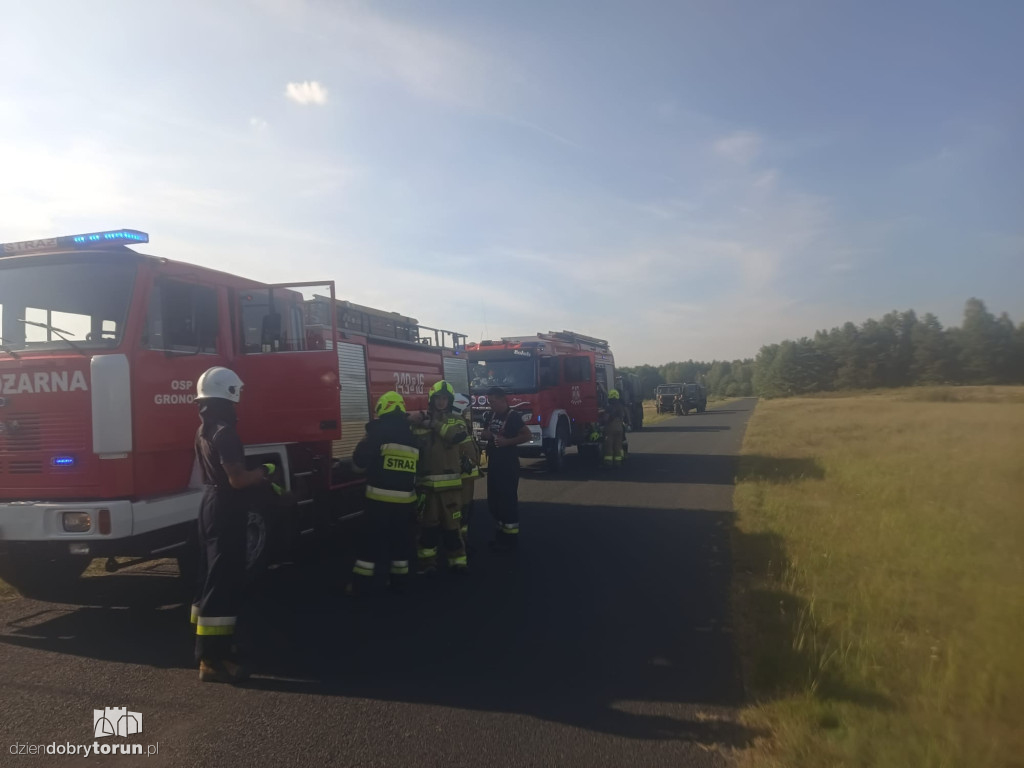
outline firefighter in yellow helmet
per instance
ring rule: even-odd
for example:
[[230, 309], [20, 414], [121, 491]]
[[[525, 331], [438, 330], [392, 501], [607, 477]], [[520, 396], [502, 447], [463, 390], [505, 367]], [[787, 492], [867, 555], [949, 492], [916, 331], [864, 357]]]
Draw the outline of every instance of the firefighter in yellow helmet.
[[350, 592], [359, 600], [365, 599], [372, 582], [378, 557], [383, 544], [387, 542], [390, 558], [390, 587], [400, 592], [407, 583], [414, 548], [413, 535], [417, 499], [416, 486], [419, 450], [407, 420], [404, 398], [396, 392], [390, 391], [380, 397], [375, 408], [375, 419], [367, 424], [365, 437], [357, 444], [352, 461], [356, 472], [365, 472], [367, 477], [365, 511], [356, 539], [356, 558]]
[[604, 416], [605, 421], [604, 434], [604, 463], [605, 467], [617, 468], [621, 467], [624, 456], [624, 409], [618, 389], [611, 389], [608, 394], [608, 403]]
[[418, 572], [425, 575], [433, 574], [437, 569], [438, 549], [443, 547], [449, 567], [453, 572], [462, 573], [467, 570], [467, 559], [461, 532], [462, 481], [460, 444], [465, 440], [468, 432], [463, 418], [453, 413], [454, 389], [446, 380], [440, 380], [429, 389], [429, 412], [410, 415], [410, 419], [416, 426], [421, 439], [420, 452], [419, 485], [422, 496], [418, 556]]
[[460, 452], [460, 468], [462, 481], [461, 518], [461, 531], [465, 547], [469, 550], [469, 531], [474, 507], [475, 485], [480, 476], [481, 450], [473, 434], [472, 425], [471, 401], [468, 396], [461, 394], [456, 394], [453, 406], [453, 413], [465, 419], [467, 431], [466, 438], [459, 444]]

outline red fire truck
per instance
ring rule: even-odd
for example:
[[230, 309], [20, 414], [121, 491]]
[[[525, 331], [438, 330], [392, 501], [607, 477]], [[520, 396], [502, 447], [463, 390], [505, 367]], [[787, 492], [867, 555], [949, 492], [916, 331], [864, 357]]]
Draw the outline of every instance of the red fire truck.
[[591, 437], [615, 381], [614, 358], [607, 341], [568, 331], [563, 331], [529, 336], [505, 337], [497, 341], [488, 340], [466, 347], [470, 363], [470, 386], [475, 415], [487, 409], [486, 390], [497, 385], [510, 394], [510, 405], [521, 412], [533, 436], [531, 441], [520, 446], [521, 452], [527, 455], [544, 455], [551, 469], [558, 472], [563, 467], [566, 448], [575, 444], [581, 453], [589, 449], [596, 450], [596, 443]]
[[335, 300], [333, 282], [270, 285], [186, 263], [144, 255], [128, 247], [149, 242], [146, 233], [125, 229], [2, 245], [0, 259], [0, 576], [24, 591], [43, 593], [77, 578], [94, 557], [108, 557], [108, 569], [116, 568], [114, 557], [177, 557], [182, 564], [194, 553], [195, 522], [201, 491], [192, 448], [198, 417], [194, 399], [198, 375], [215, 364], [233, 368], [247, 385], [239, 410], [239, 427], [250, 466], [273, 461], [297, 503], [288, 509], [255, 501], [249, 513], [248, 552], [250, 568], [259, 569], [302, 533], [320, 532], [361, 511], [362, 481], [347, 464], [376, 398], [391, 388], [403, 393], [410, 408], [425, 408], [429, 387], [443, 375], [468, 390], [464, 335], [422, 327], [413, 318]]

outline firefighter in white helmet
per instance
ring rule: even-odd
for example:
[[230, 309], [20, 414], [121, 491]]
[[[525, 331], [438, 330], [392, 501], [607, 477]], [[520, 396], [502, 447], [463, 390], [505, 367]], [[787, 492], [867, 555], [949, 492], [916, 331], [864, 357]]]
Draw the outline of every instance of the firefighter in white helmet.
[[199, 594], [191, 610], [197, 633], [196, 654], [200, 668], [200, 681], [238, 683], [248, 676], [238, 657], [234, 634], [245, 575], [247, 510], [245, 490], [262, 484], [271, 489], [269, 476], [274, 470], [273, 465], [265, 465], [255, 470], [246, 470], [244, 448], [235, 426], [237, 420], [235, 407], [240, 401], [243, 383], [236, 373], [224, 367], [213, 367], [202, 374], [197, 383], [197, 398], [201, 422], [195, 438], [195, 452], [204, 485], [198, 525], [200, 566]]
[[469, 531], [474, 508], [475, 486], [480, 474], [481, 452], [478, 444], [473, 434], [471, 406], [470, 398], [464, 394], [456, 394], [453, 403], [453, 413], [466, 421], [467, 435], [459, 445], [460, 451], [460, 466], [462, 487], [461, 508], [461, 530], [464, 544], [469, 555]]

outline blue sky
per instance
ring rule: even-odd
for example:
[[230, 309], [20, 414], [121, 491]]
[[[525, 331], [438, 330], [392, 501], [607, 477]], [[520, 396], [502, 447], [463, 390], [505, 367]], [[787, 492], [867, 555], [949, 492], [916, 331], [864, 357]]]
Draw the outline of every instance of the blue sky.
[[274, 0], [203, 2], [0, 2], [0, 241], [126, 226], [150, 232], [149, 252], [273, 281], [335, 279], [339, 295], [480, 337], [569, 328], [611, 339], [621, 364], [751, 356], [766, 343], [909, 306], [958, 324], [964, 299], [974, 295], [1024, 321], [1024, 2], [986, 2], [533, 2]]

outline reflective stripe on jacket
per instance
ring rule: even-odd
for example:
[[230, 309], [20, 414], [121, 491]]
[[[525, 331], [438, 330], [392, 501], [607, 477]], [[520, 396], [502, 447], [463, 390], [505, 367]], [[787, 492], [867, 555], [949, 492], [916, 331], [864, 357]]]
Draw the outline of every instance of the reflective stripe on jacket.
[[396, 503], [413, 503], [416, 499], [416, 479], [419, 466], [419, 452], [405, 415], [400, 411], [393, 411], [367, 424], [365, 437], [357, 446], [353, 458], [353, 464], [357, 469], [364, 468], [367, 474], [366, 498], [381, 502]]

